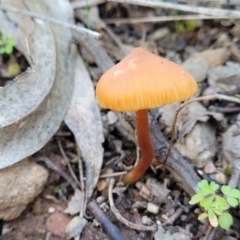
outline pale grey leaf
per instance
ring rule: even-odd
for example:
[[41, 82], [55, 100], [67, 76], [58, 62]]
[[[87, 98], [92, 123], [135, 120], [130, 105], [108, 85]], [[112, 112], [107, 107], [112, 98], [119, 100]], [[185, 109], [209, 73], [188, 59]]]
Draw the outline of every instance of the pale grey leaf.
[[67, 114], [65, 118], [65, 122], [71, 130], [73, 132], [86, 164], [86, 200], [88, 200], [91, 196], [94, 188], [98, 180], [99, 175], [102, 164], [103, 156], [103, 152], [102, 143], [104, 139], [103, 136], [103, 130], [99, 107], [97, 106], [93, 87], [89, 74], [81, 58], [78, 56], [75, 72], [75, 87], [72, 100]]

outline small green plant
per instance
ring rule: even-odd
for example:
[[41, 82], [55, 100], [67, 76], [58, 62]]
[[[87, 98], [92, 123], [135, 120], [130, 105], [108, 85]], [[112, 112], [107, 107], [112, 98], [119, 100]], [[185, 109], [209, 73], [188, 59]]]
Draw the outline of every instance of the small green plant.
[[[175, 20], [175, 28], [178, 33], [190, 32], [195, 30], [196, 28], [196, 21], [194, 20], [189, 20], [183, 21]], [[176, 16], [179, 16], [179, 14], [177, 10], [175, 10], [173, 14]]]
[[0, 35], [0, 54], [11, 54], [13, 51], [14, 43], [14, 39], [6, 36], [7, 35], [1, 34]]
[[231, 207], [236, 207], [239, 205], [240, 193], [239, 189], [232, 189], [226, 185], [221, 187], [221, 195], [219, 191], [220, 186], [214, 182], [212, 182], [209, 184], [207, 180], [203, 180], [198, 183], [199, 190], [197, 192], [191, 199], [188, 203], [192, 205], [199, 203], [202, 208], [205, 209], [203, 213], [199, 215], [198, 219], [201, 220], [207, 218], [212, 226], [215, 227], [219, 226], [227, 231], [233, 223], [233, 216], [227, 211]]

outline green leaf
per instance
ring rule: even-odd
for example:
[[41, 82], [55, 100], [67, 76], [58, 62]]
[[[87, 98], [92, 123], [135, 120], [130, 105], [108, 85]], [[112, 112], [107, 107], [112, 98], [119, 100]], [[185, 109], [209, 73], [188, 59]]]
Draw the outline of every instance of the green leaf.
[[227, 185], [223, 186], [221, 188], [222, 193], [226, 195], [227, 197], [229, 193], [230, 193], [231, 189], [228, 185]]
[[217, 227], [218, 225], [218, 220], [214, 212], [210, 209], [209, 208], [208, 213], [209, 218], [208, 218], [210, 223], [213, 227]]
[[233, 219], [231, 215], [232, 214], [227, 213], [229, 212], [225, 212], [219, 217], [218, 221], [219, 219], [219, 224], [221, 227], [222, 228], [226, 230], [228, 230], [233, 223]]
[[211, 182], [210, 185], [211, 188], [215, 191], [219, 189], [219, 185], [217, 183], [213, 182]]
[[226, 208], [228, 204], [227, 205], [227, 201], [222, 197], [218, 196], [216, 196], [216, 199], [213, 205], [216, 207], [222, 208]]
[[197, 184], [199, 188], [202, 188], [204, 186], [209, 185], [208, 181], [205, 179], [204, 179], [199, 182], [197, 183], [199, 184]]
[[211, 197], [208, 197], [200, 201], [200, 206], [201, 206], [206, 210], [208, 210], [210, 208], [214, 198], [214, 196], [209, 196]]
[[221, 215], [223, 213], [223, 209], [221, 208], [217, 208], [213, 207], [211, 208], [217, 215]]
[[239, 204], [238, 200], [236, 198], [228, 196], [227, 198], [227, 202], [230, 206], [234, 207], [237, 207]]
[[228, 196], [233, 197], [239, 199], [240, 197], [240, 191], [237, 189], [232, 189]]
[[203, 186], [201, 190], [209, 194], [215, 194], [215, 190], [214, 189], [213, 190], [211, 186], [207, 185]]
[[201, 189], [197, 191], [197, 194], [199, 194], [203, 196], [204, 197], [208, 196], [209, 194], [210, 196], [209, 191], [205, 191]]
[[192, 31], [195, 30], [196, 26], [196, 22], [193, 20], [188, 20], [186, 23], [186, 27], [188, 31]]
[[189, 202], [190, 205], [193, 205], [199, 202], [203, 199], [203, 196], [199, 194], [195, 194], [195, 196], [194, 194]]
[[203, 213], [198, 216], [198, 220], [200, 220], [200, 221], [208, 217], [208, 214], [207, 213]]

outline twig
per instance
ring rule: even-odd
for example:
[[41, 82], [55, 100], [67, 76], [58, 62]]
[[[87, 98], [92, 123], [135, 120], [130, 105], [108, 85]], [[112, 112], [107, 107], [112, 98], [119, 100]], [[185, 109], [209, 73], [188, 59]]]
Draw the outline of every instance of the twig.
[[100, 175], [99, 178], [107, 178], [112, 177], [121, 176], [127, 173], [127, 171], [122, 171], [124, 172], [118, 172], [106, 174]]
[[39, 157], [38, 156], [37, 161], [41, 161], [45, 163], [49, 169], [50, 169], [58, 173], [71, 185], [74, 190], [78, 189], [78, 187], [74, 180], [69, 175], [63, 171], [48, 158], [46, 157]]
[[170, 153], [173, 143], [175, 139], [175, 129], [177, 118], [179, 113], [184, 107], [193, 102], [199, 101], [214, 100], [224, 100], [237, 103], [240, 104], [240, 98], [238, 98], [230, 96], [219, 94], [213, 94], [215, 95], [204, 96], [192, 99], [186, 102], [180, 106], [180, 108], [176, 111], [175, 116], [173, 122], [171, 138], [170, 144], [168, 149], [164, 160], [163, 163], [165, 163]]
[[214, 3], [222, 5], [239, 5], [240, 3], [240, 1], [238, 0], [176, 0], [179, 2], [194, 3], [198, 4], [201, 3]]
[[135, 18], [125, 18], [109, 19], [105, 19], [104, 22], [108, 24], [130, 24], [149, 23], [153, 23], [171, 21], [192, 20], [207, 19], [224, 19], [224, 17], [218, 16], [197, 15], [185, 15], [183, 16], [155, 16], [151, 17]]
[[85, 213], [86, 206], [87, 202], [86, 204], [85, 191], [85, 187], [83, 173], [83, 169], [81, 157], [80, 150], [77, 143], [76, 141], [77, 154], [78, 156], [78, 161], [79, 175], [80, 183], [82, 192], [84, 196], [83, 195], [84, 201], [82, 201], [82, 206], [81, 210], [79, 214], [80, 217], [83, 217]]
[[62, 155], [64, 160], [68, 167], [68, 169], [72, 177], [75, 181], [78, 186], [81, 187], [81, 185], [74, 172], [69, 161], [69, 160], [64, 151], [60, 140], [58, 138], [57, 143], [58, 141], [58, 146]]
[[80, 27], [74, 24], [63, 22], [58, 20], [54, 18], [47, 17], [36, 13], [21, 9], [19, 9], [9, 6], [0, 4], [0, 10], [6, 11], [22, 15], [26, 17], [41, 19], [42, 21], [60, 26], [66, 28], [68, 28], [77, 32], [82, 33], [80, 34], [90, 35], [98, 39], [100, 36], [100, 34], [98, 32], [87, 29], [83, 27]]
[[200, 7], [187, 5], [175, 3], [171, 3], [163, 1], [151, 0], [107, 0], [110, 1], [122, 3], [134, 4], [143, 6], [152, 7], [156, 7], [170, 9], [178, 10], [182, 11], [193, 12], [201, 14], [204, 14], [208, 15], [225, 17], [230, 18], [239, 18], [240, 16], [240, 11], [234, 10], [229, 10], [214, 8]]
[[95, 217], [100, 223], [105, 230], [111, 238], [111, 239], [116, 240], [125, 240], [125, 239], [119, 229], [114, 225], [113, 224], [107, 217], [104, 213], [99, 207], [95, 201], [91, 201], [88, 205], [89, 210], [92, 212]]
[[126, 226], [132, 229], [134, 229], [140, 231], [150, 231], [155, 232], [157, 230], [157, 226], [156, 225], [148, 226], [141, 225], [135, 224], [131, 222], [124, 218], [116, 208], [114, 204], [113, 198], [112, 196], [113, 186], [115, 181], [114, 178], [111, 178], [109, 186], [108, 196], [109, 202], [111, 209], [111, 210], [117, 219]]
[[176, 219], [182, 214], [183, 210], [182, 208], [178, 208], [176, 211], [166, 222], [162, 223], [162, 227], [163, 226], [170, 224], [173, 224]]
[[232, 188], [236, 188], [238, 184], [240, 177], [240, 173], [239, 169], [234, 166], [233, 165], [230, 181], [229, 179], [228, 185]]
[[86, 0], [88, 1], [78, 0], [80, 1], [71, 2], [71, 5], [73, 9], [81, 8], [85, 8], [86, 6], [90, 7], [98, 5], [106, 1], [104, 0]]

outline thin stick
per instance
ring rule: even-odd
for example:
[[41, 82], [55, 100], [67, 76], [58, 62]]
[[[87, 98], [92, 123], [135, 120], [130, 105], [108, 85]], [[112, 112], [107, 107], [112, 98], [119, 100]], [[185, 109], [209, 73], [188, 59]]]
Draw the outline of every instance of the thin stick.
[[58, 173], [71, 185], [74, 190], [78, 189], [78, 187], [76, 183], [71, 177], [72, 176], [70, 176], [59, 168], [55, 163], [48, 158], [46, 157], [41, 157], [37, 158], [37, 161], [41, 161], [45, 163], [49, 169], [50, 169]]
[[91, 7], [98, 5], [106, 1], [104, 0], [88, 0], [88, 2], [82, 0], [78, 0], [80, 1], [71, 2], [71, 5], [73, 9], [81, 8], [85, 8], [86, 6]]
[[77, 177], [74, 172], [69, 161], [69, 160], [64, 151], [60, 140], [59, 139], [57, 140], [59, 148], [64, 160], [68, 167], [68, 169], [72, 177], [75, 181], [78, 186], [81, 187], [81, 185], [78, 179], [77, 178]]
[[84, 195], [84, 201], [82, 201], [82, 206], [79, 216], [82, 217], [84, 216], [86, 208], [86, 203], [87, 205], [85, 195], [85, 187], [83, 173], [83, 169], [81, 157], [80, 150], [78, 145], [76, 141], [75, 140], [76, 144], [78, 159], [78, 163], [79, 173], [79, 177], [80, 181], [81, 189]]
[[111, 209], [111, 210], [117, 219], [121, 222], [126, 226], [132, 229], [134, 229], [140, 231], [150, 231], [155, 232], [157, 230], [157, 226], [156, 225], [148, 226], [141, 225], [135, 224], [131, 222], [124, 218], [116, 208], [114, 204], [114, 203], [112, 195], [113, 187], [115, 182], [114, 178], [111, 178], [109, 186], [108, 196], [109, 202]]
[[88, 205], [89, 210], [92, 212], [95, 217], [100, 223], [105, 230], [111, 238], [111, 239], [116, 240], [123, 240], [125, 239], [119, 229], [109, 220], [105, 214], [100, 208], [95, 201], [91, 201]]
[[118, 172], [106, 174], [100, 175], [99, 178], [107, 178], [112, 177], [121, 176], [127, 173], [127, 171], [122, 171], [124, 172]]
[[224, 100], [237, 103], [240, 104], [240, 98], [238, 98], [230, 96], [219, 94], [213, 94], [215, 95], [204, 96], [192, 99], [188, 101], [181, 105], [179, 109], [176, 111], [175, 116], [173, 122], [172, 130], [171, 139], [168, 150], [167, 151], [166, 156], [163, 162], [164, 163], [165, 163], [170, 153], [173, 143], [175, 139], [175, 129], [174, 131], [176, 124], [177, 118], [179, 113], [184, 107], [193, 102], [199, 101], [214, 100]]
[[149, 0], [107, 0], [110, 1], [124, 3], [133, 4], [150, 7], [156, 7], [170, 9], [178, 10], [182, 11], [193, 12], [201, 14], [203, 14], [231, 18], [240, 18], [240, 11], [234, 10], [229, 10], [214, 8], [200, 7], [187, 5], [175, 3], [171, 3], [163, 1]]
[[183, 16], [158, 16], [139, 18], [125, 18], [109, 19], [105, 19], [104, 22], [108, 24], [130, 24], [149, 23], [153, 23], [171, 21], [192, 20], [211, 19], [223, 19], [226, 17], [216, 16], [198, 15], [187, 15]]
[[240, 1], [238, 0], [179, 0], [181, 1], [177, 0], [179, 2], [194, 3], [198, 4], [201, 3], [214, 3], [222, 5], [240, 5]]
[[27, 17], [40, 19], [45, 22], [53, 24], [66, 28], [68, 28], [77, 32], [83, 33], [84, 34], [93, 36], [93, 37], [98, 39], [100, 36], [100, 34], [99, 33], [83, 27], [78, 26], [74, 24], [63, 22], [58, 20], [54, 18], [47, 17], [36, 13], [25, 10], [19, 9], [9, 6], [0, 4], [0, 10], [6, 11], [19, 14], [24, 16]]

